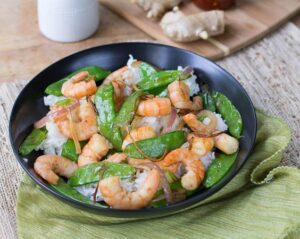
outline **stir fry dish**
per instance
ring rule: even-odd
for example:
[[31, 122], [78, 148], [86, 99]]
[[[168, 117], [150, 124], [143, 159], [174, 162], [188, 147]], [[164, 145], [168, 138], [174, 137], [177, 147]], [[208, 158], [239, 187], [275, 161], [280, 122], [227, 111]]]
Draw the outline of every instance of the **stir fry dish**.
[[113, 72], [109, 71], [97, 66], [91, 66], [80, 69], [60, 80], [49, 85], [45, 90], [44, 104], [49, 108], [49, 112], [41, 119], [34, 123], [32, 132], [27, 136], [20, 146], [19, 153], [24, 157], [37, 150], [41, 155], [34, 161], [34, 172], [54, 189], [75, 200], [101, 207], [108, 207], [118, 209], [138, 209], [146, 207], [163, 207], [186, 199], [197, 192], [214, 186], [228, 173], [236, 160], [239, 149], [239, 139], [242, 133], [242, 120], [239, 112], [227, 97], [220, 92], [210, 91], [206, 85], [200, 85], [191, 67], [179, 67], [175, 70], [161, 70], [145, 62], [136, 60], [130, 55], [127, 65]]

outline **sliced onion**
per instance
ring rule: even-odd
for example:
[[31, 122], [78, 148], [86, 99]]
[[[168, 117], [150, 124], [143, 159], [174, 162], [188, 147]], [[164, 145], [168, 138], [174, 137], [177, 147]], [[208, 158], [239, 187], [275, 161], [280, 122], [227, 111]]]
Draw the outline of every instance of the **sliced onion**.
[[46, 125], [47, 122], [54, 119], [59, 116], [63, 114], [64, 114], [68, 113], [69, 109], [71, 111], [78, 107], [80, 104], [79, 100], [78, 102], [77, 100], [75, 103], [68, 106], [62, 109], [56, 111], [52, 113], [47, 114], [47, 115], [36, 122], [34, 124], [34, 128], [41, 128]]
[[34, 128], [41, 128], [45, 126], [46, 124], [50, 119], [49, 119], [48, 115], [42, 118], [36, 122], [34, 124]]
[[210, 134], [204, 134], [198, 131], [194, 131], [193, 133], [198, 137], [204, 138], [208, 138], [215, 137], [219, 135], [224, 133], [226, 131], [217, 131]]
[[182, 71], [182, 77], [180, 78], [184, 79], [188, 78], [187, 77], [193, 73], [193, 68], [190, 66], [186, 66]]
[[69, 118], [70, 128], [71, 133], [74, 144], [75, 145], [76, 153], [79, 154], [81, 153], [81, 147], [79, 142], [77, 133], [76, 128], [74, 124], [71, 110], [68, 110], [69, 117], [67, 118]]
[[173, 130], [172, 129], [172, 128], [175, 122], [177, 115], [177, 110], [174, 108], [172, 108], [170, 115], [169, 115], [166, 128], [163, 129], [163, 133], [167, 133]]
[[168, 204], [172, 204], [173, 203], [173, 199], [171, 190], [168, 182], [164, 172], [163, 171], [157, 164], [153, 163], [153, 167], [158, 170], [159, 174], [160, 172], [161, 180], [161, 185], [163, 189], [166, 200]]

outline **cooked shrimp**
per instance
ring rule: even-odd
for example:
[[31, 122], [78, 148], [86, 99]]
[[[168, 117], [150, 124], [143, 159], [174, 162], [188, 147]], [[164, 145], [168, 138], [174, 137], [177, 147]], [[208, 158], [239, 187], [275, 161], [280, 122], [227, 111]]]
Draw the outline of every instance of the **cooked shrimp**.
[[214, 137], [215, 146], [222, 151], [227, 154], [232, 154], [236, 152], [238, 150], [239, 146], [239, 141], [235, 138], [227, 134], [223, 133]]
[[99, 182], [99, 188], [101, 192], [103, 198], [106, 203], [113, 208], [122, 209], [137, 209], [142, 208], [148, 205], [154, 197], [160, 185], [160, 173], [155, 169], [151, 169], [148, 173], [145, 180], [141, 186], [136, 191], [132, 192], [127, 191], [121, 186], [119, 177], [115, 176], [104, 179]]
[[136, 128], [130, 131], [130, 133], [124, 138], [122, 146], [122, 150], [126, 150], [125, 149], [127, 145], [132, 143], [134, 141], [132, 140], [137, 141], [149, 138], [155, 137], [156, 135], [155, 131], [154, 130], [151, 126], [141, 126], [143, 127]]
[[37, 158], [34, 164], [34, 168], [35, 172], [48, 182], [51, 184], [57, 184], [59, 177], [58, 175], [63, 176], [68, 178], [72, 176], [74, 172], [77, 168], [77, 164], [74, 162], [70, 160], [60, 156], [54, 155], [42, 155]]
[[[110, 156], [105, 160], [106, 162], [121, 163], [127, 161], [127, 163], [133, 166], [139, 166], [143, 164], [147, 164], [152, 163], [152, 161], [147, 159], [138, 159], [130, 158], [124, 153], [114, 153], [114, 154]], [[146, 168], [148, 168], [147, 166]]]
[[137, 110], [137, 114], [141, 116], [161, 116], [170, 114], [171, 110], [171, 103], [169, 99], [167, 98], [163, 98], [155, 97], [157, 98], [148, 99], [140, 102]]
[[114, 71], [107, 76], [103, 82], [103, 84], [108, 84], [113, 81], [123, 81], [124, 79], [124, 73], [128, 71], [128, 66], [126, 66], [119, 68], [120, 69]]
[[103, 82], [103, 84], [107, 84], [113, 81], [121, 81], [129, 83], [133, 83], [136, 81], [135, 77], [136, 77], [132, 71], [131, 70], [137, 69], [141, 63], [141, 61], [136, 61], [131, 64], [131, 67], [126, 66], [122, 67], [108, 75]]
[[[97, 131], [96, 113], [94, 110], [93, 106], [89, 103], [83, 103], [76, 109], [71, 113], [74, 117], [73, 121], [74, 119], [73, 125], [74, 127], [79, 141], [86, 140], [92, 137]], [[62, 134], [69, 138], [72, 138], [72, 133], [70, 120], [67, 117], [65, 118], [54, 121], [60, 130]]]
[[204, 116], [205, 116], [210, 119], [208, 124], [205, 124], [198, 120], [197, 116], [195, 114], [191, 113], [188, 114], [184, 116], [183, 117], [184, 122], [194, 131], [204, 135], [211, 135], [216, 129], [217, 124], [217, 120], [214, 114], [211, 112], [207, 110], [204, 110], [199, 113]]
[[168, 88], [169, 96], [173, 105], [177, 108], [180, 109], [191, 109], [192, 107], [192, 102], [190, 99], [189, 93], [189, 89], [187, 85], [184, 82], [180, 81], [177, 80], [170, 84], [169, 84]]
[[111, 147], [110, 143], [102, 136], [99, 134], [94, 134], [89, 141], [84, 147], [78, 159], [78, 166], [80, 167], [89, 164], [94, 163], [101, 160], [102, 157], [106, 155]]
[[[52, 105], [51, 104], [50, 109], [51, 113], [64, 109], [66, 106], [67, 105], [60, 105], [56, 103]], [[72, 99], [68, 99], [66, 100], [70, 100], [70, 102], [67, 106], [75, 103], [76, 101]], [[57, 118], [56, 116], [55, 118]]]
[[96, 92], [97, 88], [95, 81], [92, 76], [89, 75], [89, 72], [85, 71], [81, 72], [80, 72], [72, 77], [67, 81], [63, 84], [61, 91], [64, 96], [71, 98], [79, 99], [86, 96], [92, 95]]
[[194, 96], [193, 99], [193, 105], [191, 110], [195, 111], [199, 111], [199, 110], [203, 109], [203, 105], [202, 98], [199, 96]]
[[118, 163], [124, 162], [127, 158], [127, 155], [124, 153], [114, 153], [114, 154], [108, 157], [105, 161], [109, 162]]
[[196, 111], [200, 110], [203, 108], [201, 99], [199, 96], [195, 96], [191, 102], [189, 92], [190, 91], [188, 87], [184, 82], [180, 81], [177, 80], [170, 84], [168, 87], [169, 96], [174, 107], [178, 109], [186, 109]]
[[191, 151], [195, 152], [198, 156], [203, 156], [213, 149], [214, 145], [214, 139], [211, 137], [197, 137], [197, 136], [193, 134], [189, 134], [188, 137], [188, 141], [192, 142], [191, 143]]
[[174, 150], [167, 154], [165, 158], [161, 161], [156, 163], [163, 169], [169, 169], [171, 165], [176, 165], [182, 163], [185, 169], [186, 173], [182, 176], [181, 181], [183, 188], [187, 189], [188, 190], [193, 190], [198, 188], [201, 183], [203, 179], [205, 174], [205, 170], [203, 165], [201, 161], [198, 157], [197, 154], [192, 151], [183, 148], [179, 148]]

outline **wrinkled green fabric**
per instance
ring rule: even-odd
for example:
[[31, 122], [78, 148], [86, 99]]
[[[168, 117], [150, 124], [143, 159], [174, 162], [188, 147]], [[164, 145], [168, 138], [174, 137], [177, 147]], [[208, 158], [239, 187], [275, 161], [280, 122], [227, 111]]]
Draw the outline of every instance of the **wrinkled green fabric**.
[[216, 238], [220, 239], [263, 238], [278, 238], [293, 239], [300, 238], [300, 170], [292, 167], [278, 167], [284, 150], [290, 141], [291, 133], [289, 127], [280, 120], [265, 115], [257, 110], [258, 124], [258, 129], [256, 142], [254, 150], [247, 162], [235, 178], [217, 193], [198, 204], [192, 209], [162, 218], [140, 219], [113, 218], [94, 214], [72, 207], [46, 193], [30, 179], [26, 176], [19, 187], [17, 205], [17, 217], [18, 235], [20, 239], [49, 238], [108, 238], [112, 239], [135, 238], [164, 238], [168, 239], [181, 238]]

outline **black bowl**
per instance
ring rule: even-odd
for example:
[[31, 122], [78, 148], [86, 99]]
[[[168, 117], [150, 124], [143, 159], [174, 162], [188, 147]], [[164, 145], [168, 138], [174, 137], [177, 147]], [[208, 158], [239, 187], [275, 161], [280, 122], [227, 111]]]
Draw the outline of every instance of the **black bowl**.
[[[227, 184], [238, 172], [246, 161], [253, 147], [256, 135], [256, 117], [253, 105], [248, 95], [241, 85], [235, 80], [233, 76], [214, 63], [192, 52], [185, 50], [161, 44], [147, 43], [121, 43], [117, 44], [111, 44], [88, 49], [74, 54], [63, 59], [53, 64], [44, 70], [32, 79], [20, 93], [13, 107], [10, 118], [9, 131], [11, 144], [15, 155], [18, 161], [29, 176], [39, 185], [48, 192], [72, 205], [101, 214], [118, 217], [136, 217], [143, 218], [166, 215], [192, 206], [215, 193]], [[241, 114], [244, 126], [243, 131], [243, 136], [240, 140], [240, 151], [234, 165], [228, 174], [217, 184], [214, 187], [200, 191], [186, 200], [163, 208], [149, 208], [131, 211], [106, 208], [101, 208], [76, 201], [67, 197], [53, 189], [36, 175], [33, 169], [33, 164], [38, 154], [35, 152], [24, 159], [18, 152], [18, 148], [25, 137], [32, 129], [33, 123], [45, 115], [48, 109], [43, 104], [44, 89], [51, 83], [80, 68], [90, 65], [97, 65], [111, 70], [115, 70], [126, 64], [129, 54], [140, 60], [150, 63], [162, 69], [177, 69], [177, 66], [189, 66], [193, 67], [199, 79], [200, 84], [204, 82], [208, 84], [210, 89], [222, 92], [233, 102]]]

